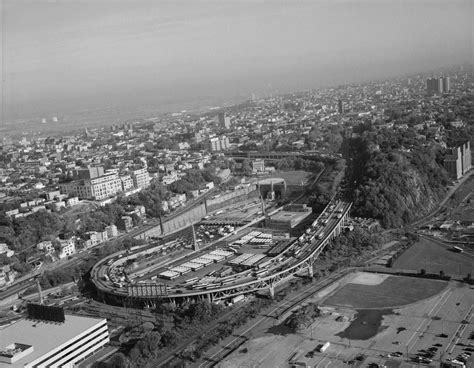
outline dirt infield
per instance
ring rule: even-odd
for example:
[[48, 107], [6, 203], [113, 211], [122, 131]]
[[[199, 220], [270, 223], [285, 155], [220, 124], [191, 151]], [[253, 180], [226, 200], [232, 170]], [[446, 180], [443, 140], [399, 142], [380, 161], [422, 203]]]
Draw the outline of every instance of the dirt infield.
[[356, 275], [353, 279], [348, 282], [354, 284], [369, 285], [378, 285], [385, 281], [388, 276], [388, 275], [384, 274], [366, 273], [362, 273], [363, 272], [356, 274]]
[[[350, 282], [330, 296], [323, 303], [324, 305], [346, 307], [357, 309], [378, 309], [398, 307], [413, 303], [433, 296], [441, 292], [448, 284], [442, 281], [416, 278], [411, 277], [387, 276], [382, 282], [375, 284], [368, 284], [354, 283]], [[359, 276], [358, 274], [355, 279], [356, 281]]]

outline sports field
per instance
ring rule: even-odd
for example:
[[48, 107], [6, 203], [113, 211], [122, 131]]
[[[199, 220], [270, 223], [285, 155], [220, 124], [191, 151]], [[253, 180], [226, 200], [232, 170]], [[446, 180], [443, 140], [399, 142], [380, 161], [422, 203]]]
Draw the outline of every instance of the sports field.
[[447, 275], [460, 275], [464, 276], [474, 271], [474, 259], [466, 254], [456, 253], [443, 246], [423, 238], [407, 250], [395, 261], [392, 267], [400, 269], [417, 271], [424, 269], [429, 273], [438, 273], [442, 271]]
[[[324, 305], [332, 306], [347, 307], [357, 309], [375, 309], [390, 308], [407, 305], [433, 296], [441, 292], [448, 284], [443, 281], [424, 279], [411, 277], [389, 276], [383, 279], [380, 283], [372, 282], [349, 282], [324, 301]], [[364, 278], [370, 279], [370, 274], [362, 274], [367, 276]], [[373, 275], [378, 277], [380, 275]]]
[[288, 186], [289, 185], [301, 185], [301, 182], [306, 183], [313, 174], [313, 173], [301, 170], [297, 170], [293, 171], [279, 171], [267, 177], [270, 178], [281, 178], [285, 180]]
[[[215, 366], [221, 368], [242, 367], [261, 367], [284, 368], [292, 366], [291, 361], [296, 365], [323, 368], [369, 367], [376, 363], [391, 368], [421, 366], [412, 361], [416, 356], [436, 347], [431, 367], [438, 366], [439, 359], [456, 358], [473, 341], [468, 339], [471, 335], [474, 307], [474, 289], [465, 284], [453, 281], [449, 282], [366, 272], [355, 272], [338, 281], [336, 287], [332, 284], [328, 293], [324, 290], [321, 294], [317, 293], [309, 302], [321, 305], [322, 314], [310, 326], [295, 333], [289, 333], [278, 328], [277, 323], [273, 318], [262, 318], [262, 325], [255, 327], [255, 320], [250, 321], [231, 336], [205, 354], [205, 365], [201, 365], [202, 361], [191, 367]], [[359, 309], [348, 308], [344, 305], [340, 307], [328, 305], [331, 298], [338, 298], [349, 301], [353, 304], [375, 304], [374, 300], [380, 300], [377, 305], [385, 304], [379, 309]], [[241, 341], [242, 335], [248, 339], [234, 351], [230, 348], [233, 342]], [[394, 303], [395, 295], [398, 303], [411, 303], [404, 306], [392, 308], [386, 305]], [[328, 349], [321, 353], [317, 347], [330, 341]], [[210, 359], [220, 352], [225, 358], [219, 362]], [[339, 290], [343, 290], [346, 295], [338, 294]], [[367, 303], [363, 302], [368, 298], [373, 298]]]

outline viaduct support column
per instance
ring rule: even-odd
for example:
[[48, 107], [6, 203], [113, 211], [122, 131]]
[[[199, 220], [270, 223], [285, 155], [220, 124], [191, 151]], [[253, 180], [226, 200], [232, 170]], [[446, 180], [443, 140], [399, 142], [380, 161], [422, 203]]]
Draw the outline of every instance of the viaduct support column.
[[270, 284], [269, 291], [269, 292], [271, 299], [274, 299], [275, 293], [275, 288], [273, 284], [271, 286]]
[[311, 278], [315, 277], [314, 276], [313, 266], [311, 264], [309, 265], [308, 266], [308, 276]]

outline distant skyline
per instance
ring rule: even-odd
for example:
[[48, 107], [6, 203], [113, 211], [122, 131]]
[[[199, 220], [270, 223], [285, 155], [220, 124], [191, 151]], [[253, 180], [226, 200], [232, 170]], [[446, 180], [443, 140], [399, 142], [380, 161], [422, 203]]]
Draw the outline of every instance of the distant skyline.
[[379, 0], [252, 1], [179, 1], [56, 0], [50, 1], [2, 0], [2, 123], [17, 119], [50, 117], [67, 114], [72, 115], [86, 109], [135, 110], [141, 106], [155, 107], [190, 104], [200, 101], [224, 101], [274, 90], [285, 92], [314, 88], [329, 84], [350, 82], [473, 62], [473, 0], [401, 0], [397, 1]]

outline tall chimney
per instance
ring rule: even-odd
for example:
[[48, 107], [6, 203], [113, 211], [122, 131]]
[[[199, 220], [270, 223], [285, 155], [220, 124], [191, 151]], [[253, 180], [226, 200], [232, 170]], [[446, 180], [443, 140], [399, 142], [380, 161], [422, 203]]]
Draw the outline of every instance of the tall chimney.
[[195, 225], [191, 224], [193, 239], [193, 246], [195, 251], [200, 249], [199, 248], [199, 247], [196, 240], [196, 235], [195, 231], [194, 226]]
[[43, 304], [42, 290], [40, 284], [39, 279], [36, 279], [37, 289], [38, 289], [39, 301], [39, 302], [42, 306]]

